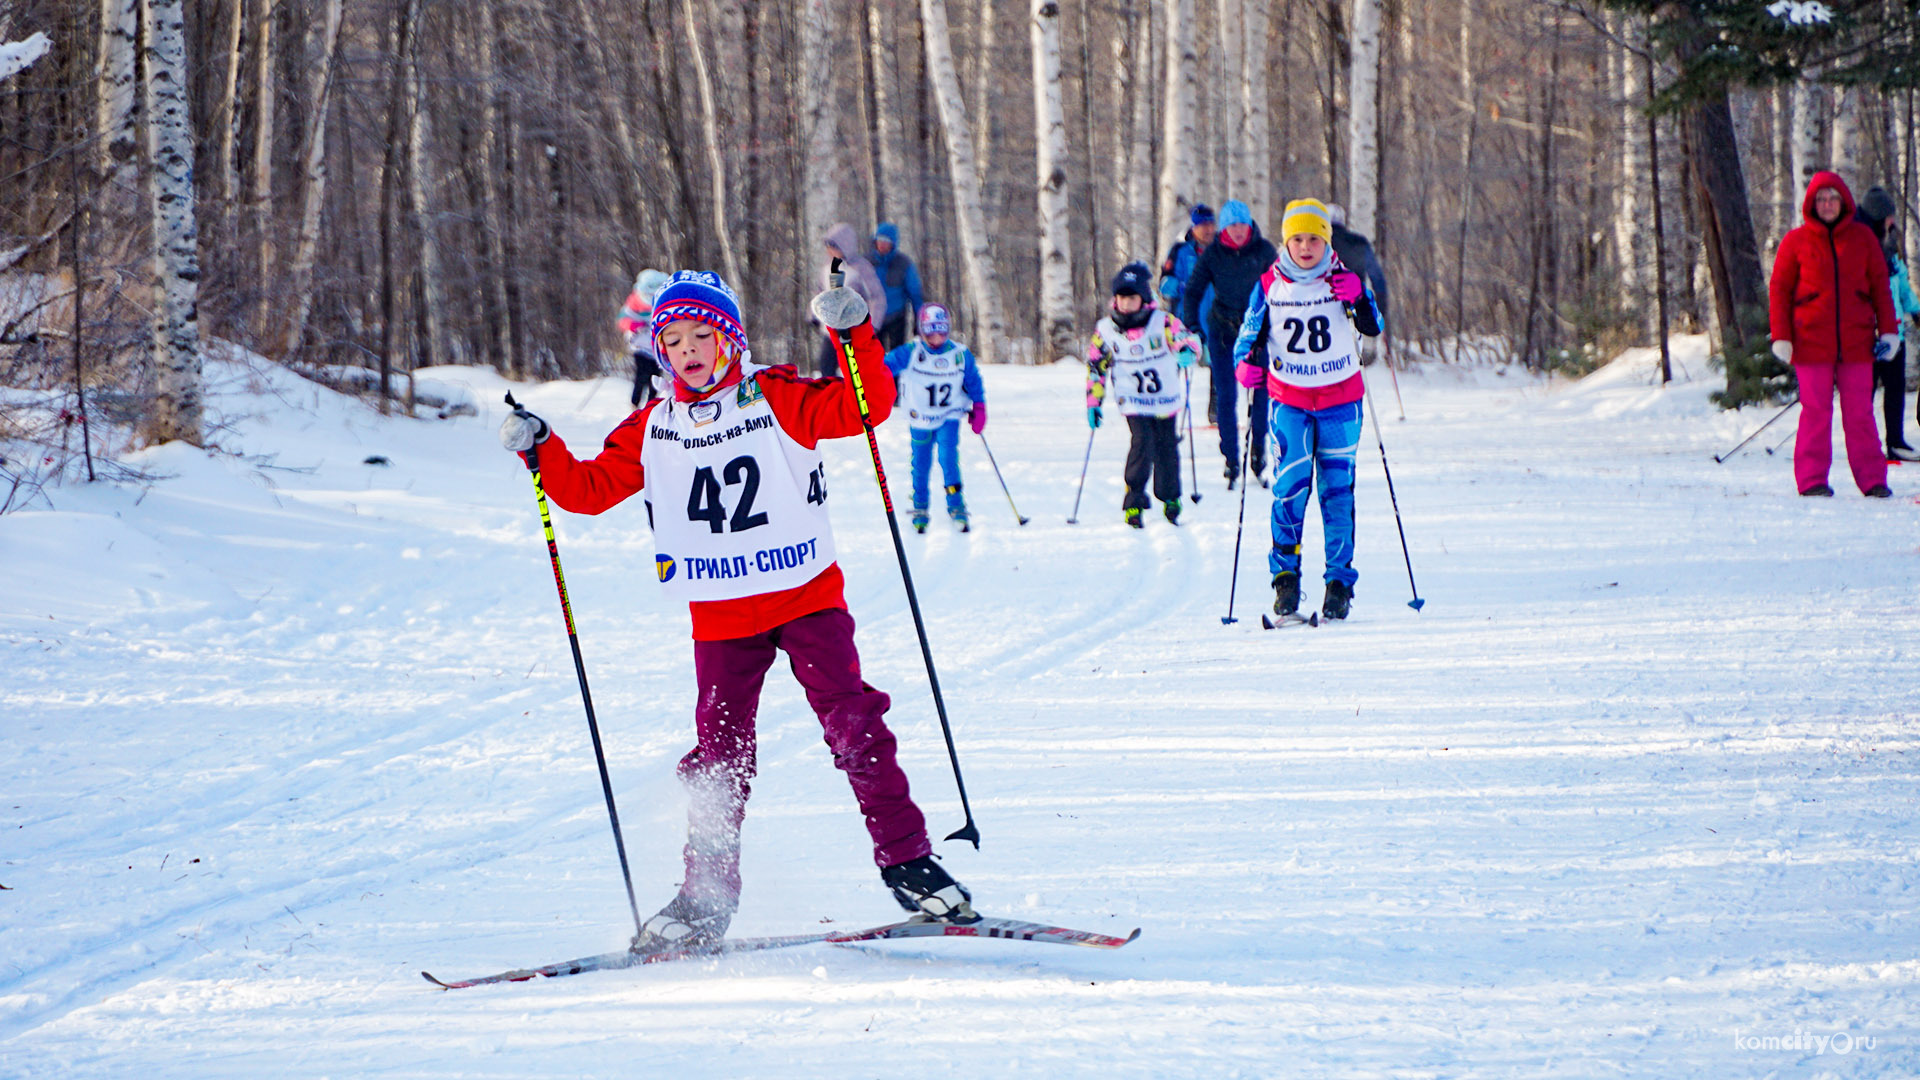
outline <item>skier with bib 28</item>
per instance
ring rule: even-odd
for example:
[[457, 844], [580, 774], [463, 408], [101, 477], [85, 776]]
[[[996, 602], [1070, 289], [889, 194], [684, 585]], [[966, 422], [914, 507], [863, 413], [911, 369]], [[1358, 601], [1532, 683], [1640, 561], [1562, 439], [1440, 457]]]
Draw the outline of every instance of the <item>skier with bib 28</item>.
[[1088, 348], [1087, 412], [1090, 428], [1099, 428], [1109, 377], [1118, 409], [1128, 422], [1132, 439], [1125, 467], [1124, 519], [1133, 528], [1143, 528], [1142, 514], [1150, 505], [1146, 490], [1150, 478], [1168, 523], [1179, 523], [1181, 488], [1177, 417], [1187, 401], [1179, 369], [1192, 367], [1201, 349], [1200, 341], [1176, 317], [1157, 308], [1152, 299], [1151, 270], [1142, 262], [1124, 265], [1113, 280], [1110, 312], [1097, 323]]
[[[692, 618], [697, 745], [677, 767], [690, 798], [684, 881], [677, 896], [648, 921], [632, 947], [642, 953], [705, 945], [722, 939], [738, 904], [740, 830], [755, 768], [755, 720], [763, 680], [783, 649], [865, 818], [883, 880], [906, 910], [953, 922], [975, 922], [969, 894], [933, 860], [923, 815], [912, 799], [884, 716], [891, 700], [862, 679], [827, 509], [820, 440], [864, 433], [854, 389], [842, 378], [808, 379], [789, 366], [767, 367], [753, 362], [735, 296], [716, 273], [681, 270], [655, 296], [650, 329], [659, 359], [672, 373], [671, 393], [632, 413], [611, 432], [598, 456], [580, 461], [542, 419], [519, 409], [502, 424], [501, 441], [511, 451], [536, 449], [546, 492], [563, 510], [596, 515], [638, 493], [645, 501], [655, 537], [657, 577], [670, 597], [688, 600]], [[828, 330], [847, 330], [866, 387], [882, 387], [883, 354], [869, 323], [865, 300], [840, 287], [815, 297], [813, 313]], [[893, 404], [886, 392], [868, 398], [872, 422], [884, 422]]]
[[1269, 431], [1275, 445], [1270, 562], [1278, 616], [1296, 616], [1300, 597], [1301, 541], [1306, 503], [1318, 471], [1325, 547], [1325, 590], [1322, 614], [1329, 619], [1346, 619], [1358, 574], [1353, 570], [1354, 474], [1362, 423], [1363, 377], [1360, 368], [1358, 335], [1379, 336], [1385, 323], [1366, 281], [1342, 264], [1332, 248], [1332, 224], [1324, 204], [1304, 198], [1288, 204], [1283, 217], [1283, 247], [1250, 298], [1234, 349], [1238, 382], [1249, 389], [1264, 384], [1270, 397]]
[[979, 435], [987, 424], [984, 392], [974, 355], [966, 346], [950, 338], [951, 315], [942, 304], [923, 304], [918, 320], [920, 340], [901, 345], [886, 353], [886, 364], [898, 381], [899, 405], [908, 412], [912, 452], [912, 527], [923, 534], [929, 526], [929, 477], [936, 448], [944, 480], [947, 512], [963, 533], [971, 530], [963, 493], [958, 451], [960, 420], [965, 417], [972, 431]]

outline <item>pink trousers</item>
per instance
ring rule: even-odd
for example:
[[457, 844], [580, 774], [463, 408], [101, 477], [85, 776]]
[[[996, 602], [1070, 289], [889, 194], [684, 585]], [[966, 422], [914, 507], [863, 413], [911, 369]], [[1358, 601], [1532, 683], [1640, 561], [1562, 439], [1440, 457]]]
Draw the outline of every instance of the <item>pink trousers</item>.
[[740, 830], [756, 767], [756, 717], [764, 678], [781, 650], [788, 654], [792, 670], [820, 723], [837, 767], [847, 776], [873, 842], [876, 864], [885, 867], [931, 853], [923, 815], [911, 798], [907, 779], [896, 760], [896, 741], [883, 719], [891, 699], [862, 680], [854, 639], [854, 620], [846, 610], [833, 608], [803, 616], [763, 634], [721, 641], [694, 642], [699, 699], [694, 712], [699, 745], [680, 762], [678, 772], [690, 795], [688, 841], [684, 852], [686, 876], [682, 892], [732, 905], [740, 892], [739, 850]]
[[1827, 482], [1832, 460], [1833, 398], [1837, 387], [1847, 456], [1853, 478], [1861, 493], [1887, 482], [1887, 463], [1873, 411], [1873, 364], [1866, 362], [1794, 364], [1801, 404], [1794, 458], [1796, 486], [1800, 492]]

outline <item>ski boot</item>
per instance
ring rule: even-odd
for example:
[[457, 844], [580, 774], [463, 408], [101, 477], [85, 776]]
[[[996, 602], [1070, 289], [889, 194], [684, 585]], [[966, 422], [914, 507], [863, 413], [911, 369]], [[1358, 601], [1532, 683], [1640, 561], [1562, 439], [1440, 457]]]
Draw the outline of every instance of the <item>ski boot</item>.
[[1124, 509], [1123, 513], [1126, 524], [1135, 529], [1143, 529], [1142, 512], [1139, 508], [1129, 508]]
[[695, 949], [716, 944], [723, 939], [734, 911], [733, 905], [714, 900], [702, 900], [681, 893], [645, 922], [641, 933], [633, 939], [630, 951], [640, 955], [671, 950]]
[[981, 917], [970, 905], [970, 892], [958, 883], [930, 856], [924, 856], [906, 862], [882, 868], [881, 876], [902, 908], [909, 912], [937, 921], [959, 924], [969, 924], [979, 921]]
[[1178, 518], [1181, 511], [1181, 500], [1177, 497], [1166, 501], [1163, 505], [1164, 516], [1169, 523], [1178, 526]]
[[1222, 471], [1227, 484], [1227, 490], [1231, 491], [1235, 489], [1235, 485], [1240, 475], [1238, 462], [1229, 460]]
[[1283, 617], [1297, 615], [1300, 598], [1300, 582], [1298, 572], [1282, 571], [1274, 576], [1272, 580], [1276, 598], [1273, 607], [1274, 613]]
[[1905, 462], [1920, 462], [1920, 452], [1904, 444], [1890, 444], [1887, 449], [1886, 456], [1890, 464]]
[[925, 534], [930, 524], [930, 516], [927, 508], [915, 506], [912, 511], [910, 522], [916, 533]]
[[1343, 620], [1348, 616], [1353, 593], [1352, 587], [1342, 581], [1327, 581], [1322, 610], [1323, 616], [1328, 619]]
[[949, 516], [956, 524], [962, 533], [970, 533], [970, 519], [961, 494], [962, 484], [951, 484], [946, 486], [945, 491]]

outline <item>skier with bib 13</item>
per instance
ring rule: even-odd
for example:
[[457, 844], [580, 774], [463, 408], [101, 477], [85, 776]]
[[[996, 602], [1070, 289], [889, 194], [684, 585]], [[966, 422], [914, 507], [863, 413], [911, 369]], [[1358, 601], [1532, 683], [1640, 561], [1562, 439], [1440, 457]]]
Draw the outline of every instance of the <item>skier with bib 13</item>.
[[911, 433], [912, 528], [923, 534], [929, 526], [929, 477], [936, 448], [944, 480], [947, 511], [962, 533], [970, 530], [959, 465], [959, 424], [966, 417], [973, 433], [980, 434], [986, 425], [986, 401], [975, 357], [966, 346], [950, 338], [951, 315], [942, 304], [923, 304], [918, 320], [920, 340], [901, 345], [887, 352], [885, 359], [898, 384], [901, 406], [907, 410]]
[[[677, 896], [644, 924], [632, 947], [638, 953], [697, 947], [721, 940], [739, 903], [739, 832], [755, 769], [755, 718], [765, 674], [783, 649], [865, 818], [883, 880], [907, 911], [958, 924], [978, 921], [967, 892], [933, 860], [925, 822], [896, 758], [896, 740], [883, 720], [891, 699], [862, 680], [841, 569], [835, 559], [819, 440], [864, 434], [856, 393], [843, 378], [804, 379], [792, 367], [755, 364], [733, 292], [711, 272], [680, 271], [656, 295], [650, 324], [657, 355], [673, 376], [670, 393], [627, 416], [607, 437], [600, 455], [582, 462], [544, 421], [521, 408], [500, 429], [503, 446], [518, 453], [535, 449], [547, 493], [563, 510], [596, 515], [639, 493], [645, 501], [655, 537], [657, 575], [668, 595], [689, 602], [692, 624], [697, 745], [677, 766], [690, 798], [684, 880]], [[814, 297], [813, 313], [828, 330], [850, 330], [853, 356], [867, 387], [886, 386], [882, 350], [869, 324], [866, 301], [850, 289], [834, 288]], [[885, 393], [868, 401], [873, 423], [885, 421], [893, 404]]]
[[1244, 388], [1265, 385], [1270, 400], [1269, 433], [1275, 444], [1270, 563], [1277, 615], [1297, 617], [1300, 597], [1301, 541], [1306, 503], [1318, 471], [1325, 547], [1325, 589], [1322, 614], [1329, 619], [1346, 619], [1354, 592], [1354, 474], [1362, 423], [1363, 378], [1360, 367], [1358, 334], [1379, 336], [1385, 322], [1363, 277], [1343, 265], [1332, 248], [1332, 222], [1326, 207], [1315, 199], [1289, 202], [1284, 213], [1280, 254], [1250, 297], [1234, 348], [1236, 378]]
[[1152, 300], [1151, 271], [1143, 262], [1124, 265], [1113, 280], [1109, 313], [1098, 321], [1088, 347], [1087, 408], [1090, 428], [1100, 427], [1109, 376], [1114, 384], [1113, 394], [1133, 436], [1125, 466], [1124, 519], [1129, 526], [1143, 529], [1142, 514], [1151, 505], [1146, 492], [1149, 478], [1168, 522], [1178, 525], [1181, 492], [1177, 417], [1187, 401], [1179, 370], [1191, 367], [1201, 351], [1201, 343], [1175, 316], [1159, 309]]

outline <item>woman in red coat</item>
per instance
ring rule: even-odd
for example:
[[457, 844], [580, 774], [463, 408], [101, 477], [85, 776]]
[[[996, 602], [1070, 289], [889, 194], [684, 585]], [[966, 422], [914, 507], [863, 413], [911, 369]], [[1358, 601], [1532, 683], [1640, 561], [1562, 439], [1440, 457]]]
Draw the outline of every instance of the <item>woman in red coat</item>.
[[1886, 465], [1872, 408], [1873, 361], [1880, 350], [1890, 353], [1898, 336], [1886, 265], [1872, 230], [1854, 220], [1855, 203], [1845, 183], [1836, 173], [1823, 171], [1812, 176], [1803, 203], [1803, 223], [1784, 236], [1776, 255], [1769, 288], [1772, 352], [1795, 369], [1802, 408], [1794, 456], [1797, 487], [1802, 495], [1832, 496], [1827, 480], [1832, 456], [1833, 395], [1838, 389], [1849, 465], [1858, 489], [1870, 497], [1889, 497]]

